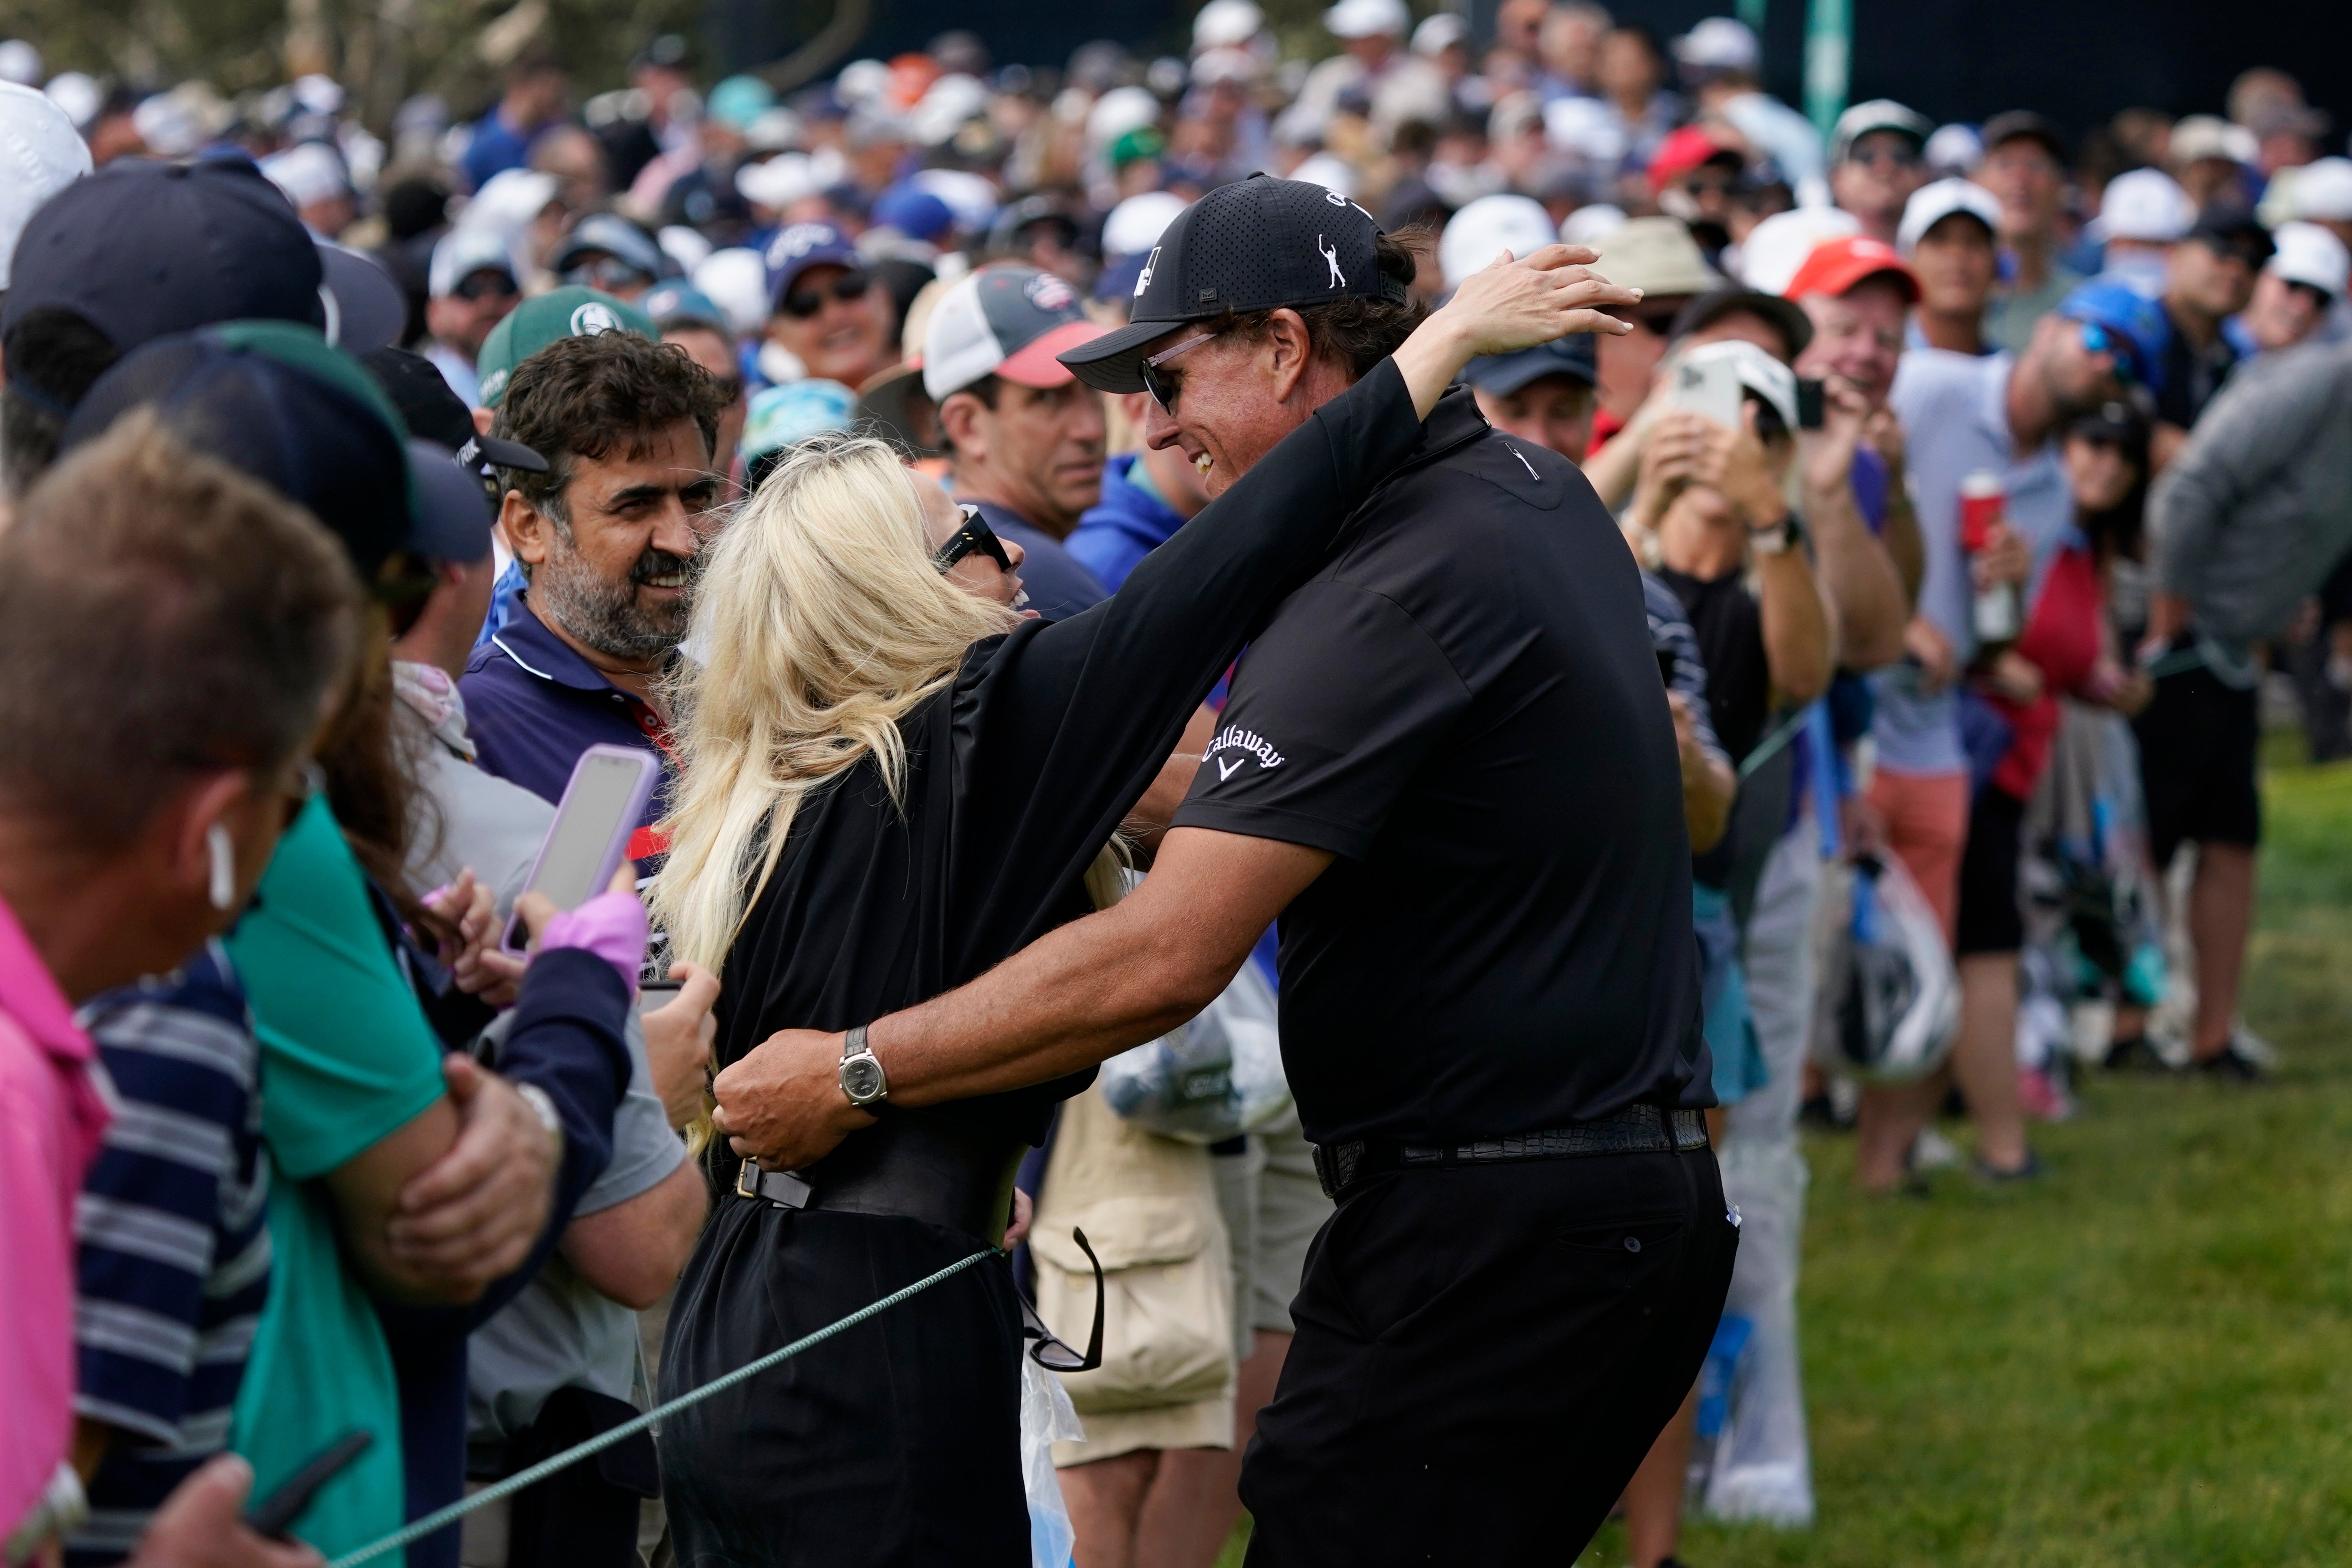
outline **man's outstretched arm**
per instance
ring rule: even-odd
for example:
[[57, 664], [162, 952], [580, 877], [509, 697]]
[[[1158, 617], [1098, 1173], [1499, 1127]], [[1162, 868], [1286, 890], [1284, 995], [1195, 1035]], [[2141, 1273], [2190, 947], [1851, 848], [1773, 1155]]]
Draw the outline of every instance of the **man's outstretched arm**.
[[[1191, 1020], [1223, 990], [1270, 922], [1334, 858], [1326, 850], [1201, 828], [1177, 827], [1168, 833], [1150, 877], [1120, 904], [1058, 929], [964, 986], [869, 1024], [868, 1041], [887, 1076], [892, 1104], [918, 1106], [1026, 1087], [1090, 1066]], [[849, 1105], [837, 1081], [844, 1036], [808, 1029], [777, 1032], [717, 1076], [715, 1122], [740, 1152], [772, 1169], [804, 1167], [875, 1118]]]

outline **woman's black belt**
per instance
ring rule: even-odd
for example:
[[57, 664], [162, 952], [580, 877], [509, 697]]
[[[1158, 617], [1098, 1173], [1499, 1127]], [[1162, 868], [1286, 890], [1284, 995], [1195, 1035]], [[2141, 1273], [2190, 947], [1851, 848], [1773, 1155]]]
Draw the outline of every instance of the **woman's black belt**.
[[1629, 1153], [1689, 1152], [1709, 1146], [1704, 1115], [1699, 1111], [1637, 1104], [1612, 1115], [1558, 1128], [1442, 1147], [1419, 1147], [1380, 1138], [1314, 1146], [1314, 1162], [1324, 1194], [1338, 1200], [1354, 1184], [1374, 1175], [1404, 1169], [1433, 1168]]
[[1024, 1146], [1003, 1132], [916, 1110], [895, 1109], [874, 1126], [852, 1134], [826, 1157], [800, 1172], [762, 1170], [753, 1160], [744, 1160], [734, 1188], [739, 1195], [765, 1200], [779, 1207], [809, 1211], [901, 1215], [959, 1229], [992, 1247], [999, 1245], [1010, 1219], [1013, 1180]]

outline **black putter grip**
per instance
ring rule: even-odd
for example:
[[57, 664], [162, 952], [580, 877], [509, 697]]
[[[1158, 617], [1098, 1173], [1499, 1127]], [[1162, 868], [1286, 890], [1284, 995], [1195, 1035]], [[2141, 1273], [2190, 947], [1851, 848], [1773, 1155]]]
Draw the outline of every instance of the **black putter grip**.
[[308, 1461], [266, 1499], [249, 1507], [244, 1518], [247, 1526], [264, 1538], [283, 1539], [291, 1524], [306, 1510], [316, 1491], [372, 1445], [372, 1434], [356, 1429], [341, 1436]]

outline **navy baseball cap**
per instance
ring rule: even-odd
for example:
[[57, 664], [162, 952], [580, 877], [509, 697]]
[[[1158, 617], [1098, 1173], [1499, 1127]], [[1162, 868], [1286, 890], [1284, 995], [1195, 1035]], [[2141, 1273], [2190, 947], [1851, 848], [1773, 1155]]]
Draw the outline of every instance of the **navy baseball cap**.
[[844, 231], [829, 222], [811, 221], [786, 225], [775, 234], [764, 254], [771, 308], [782, 298], [802, 273], [813, 267], [829, 265], [856, 269], [863, 266], [862, 258]]
[[1509, 354], [1475, 357], [1465, 368], [1462, 377], [1475, 388], [1496, 395], [1509, 395], [1547, 376], [1560, 376], [1591, 386], [1597, 384], [1597, 355], [1593, 338], [1588, 334], [1576, 333]]
[[2131, 379], [2153, 392], [2161, 390], [2164, 361], [2172, 330], [2161, 305], [2121, 283], [2095, 279], [2077, 286], [2055, 309], [2058, 316], [2099, 327], [2112, 342]]
[[58, 307], [83, 317], [124, 353], [160, 338], [220, 321], [267, 318], [321, 328], [326, 324], [321, 254], [282, 195], [248, 160], [226, 159], [183, 164], [125, 157], [66, 187], [32, 215], [19, 241], [0, 325], [2, 338], [36, 310]]
[[1092, 387], [1118, 394], [1143, 390], [1139, 367], [1151, 343], [1182, 324], [1280, 307], [1305, 307], [1347, 298], [1387, 299], [1402, 304], [1409, 297], [1404, 283], [1381, 273], [1375, 253], [1379, 226], [1368, 212], [1340, 194], [1311, 183], [1277, 179], [1260, 174], [1211, 191], [1176, 218], [1147, 257], [1133, 293], [1130, 323], [1062, 353], [1061, 361]]
[[[156, 340], [132, 352], [99, 380], [69, 419], [60, 442], [61, 453], [94, 438], [135, 407], [151, 406], [163, 425], [193, 447], [260, 479], [308, 510], [341, 542], [363, 582], [374, 580], [389, 556], [404, 548], [438, 561], [475, 561], [487, 552], [490, 512], [481, 488], [457, 469], [454, 452], [411, 438], [396, 408], [358, 360], [329, 345], [318, 331], [282, 321], [227, 322]], [[444, 468], [463, 483], [450, 486], [434, 468]]]

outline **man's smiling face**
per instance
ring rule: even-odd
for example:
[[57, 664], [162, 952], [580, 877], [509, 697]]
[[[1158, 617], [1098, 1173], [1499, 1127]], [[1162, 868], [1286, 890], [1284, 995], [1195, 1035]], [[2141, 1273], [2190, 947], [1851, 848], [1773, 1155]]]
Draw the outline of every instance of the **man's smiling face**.
[[688, 419], [660, 429], [635, 448], [617, 446], [600, 458], [569, 457], [570, 477], [550, 509], [513, 538], [517, 554], [531, 566], [531, 592], [546, 612], [576, 641], [616, 659], [633, 662], [658, 661], [683, 638], [688, 626], [693, 561], [708, 536], [719, 488], [700, 428]]

